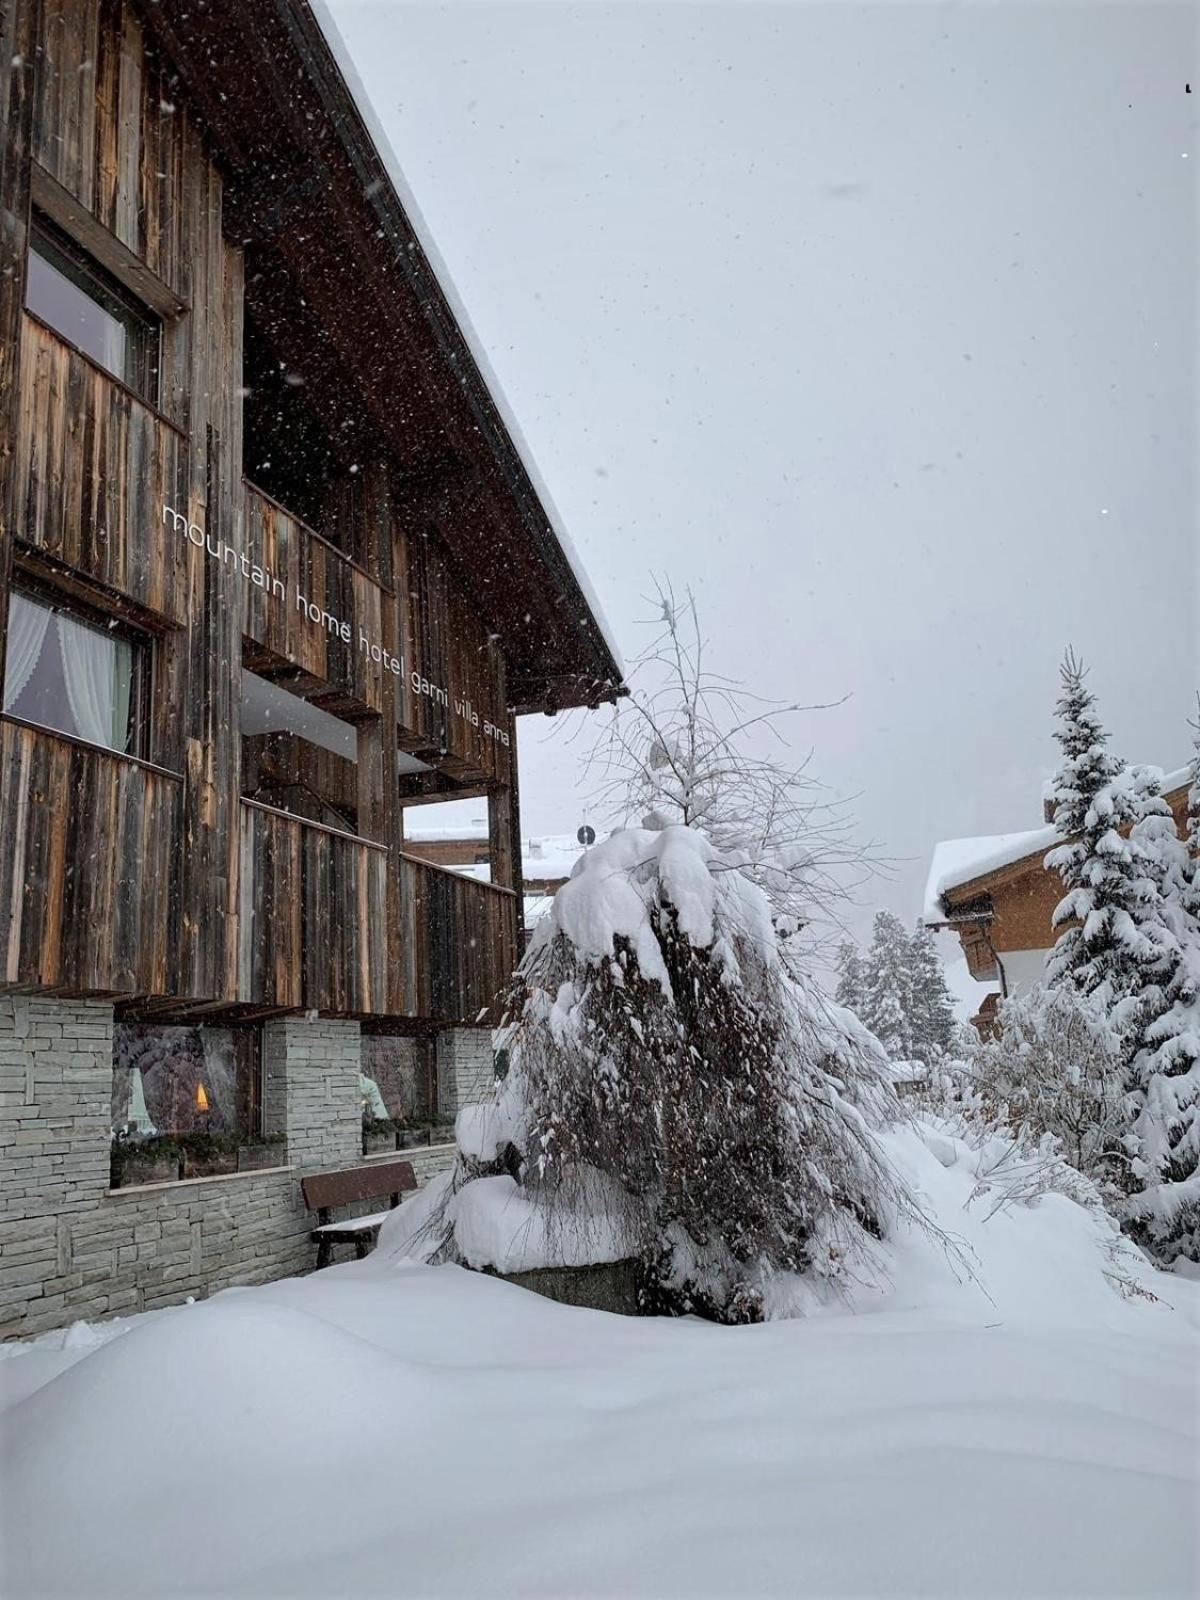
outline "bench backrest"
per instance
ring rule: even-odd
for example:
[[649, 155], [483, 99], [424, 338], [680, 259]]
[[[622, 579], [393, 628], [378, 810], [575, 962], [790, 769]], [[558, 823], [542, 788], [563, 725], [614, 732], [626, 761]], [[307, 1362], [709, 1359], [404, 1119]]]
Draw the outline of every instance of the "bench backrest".
[[402, 1160], [374, 1162], [350, 1169], [310, 1175], [302, 1179], [302, 1190], [307, 1208], [313, 1211], [320, 1211], [369, 1199], [397, 1194], [416, 1189], [418, 1185], [412, 1163]]

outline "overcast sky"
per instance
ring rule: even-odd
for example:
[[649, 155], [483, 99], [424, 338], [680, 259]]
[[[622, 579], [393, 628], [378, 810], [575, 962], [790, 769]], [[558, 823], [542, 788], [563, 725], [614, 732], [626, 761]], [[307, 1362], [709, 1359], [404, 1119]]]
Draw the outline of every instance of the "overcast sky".
[[[1131, 758], [1181, 766], [1200, 663], [1196, 485], [1196, 124], [1200, 93], [1194, 9], [1156, 5], [534, 4], [334, 0], [334, 16], [628, 659], [642, 647], [651, 570], [696, 589], [715, 665], [787, 700], [851, 699], [796, 729], [822, 778], [856, 800], [862, 828], [904, 862], [868, 899], [915, 917], [933, 841], [1040, 825], [1039, 786], [1051, 768], [1056, 665], [1068, 640], [1086, 657], [1114, 743]], [[542, 718], [526, 720], [521, 745], [524, 831], [571, 832], [580, 820], [579, 750]]]

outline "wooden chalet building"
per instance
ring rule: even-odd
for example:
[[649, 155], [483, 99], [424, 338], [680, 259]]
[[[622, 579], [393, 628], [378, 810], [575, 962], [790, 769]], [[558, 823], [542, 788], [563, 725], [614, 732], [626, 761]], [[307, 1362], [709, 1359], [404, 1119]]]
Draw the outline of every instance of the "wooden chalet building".
[[[1065, 893], [1058, 874], [1044, 867], [1045, 854], [1061, 842], [1050, 820], [1040, 829], [995, 837], [942, 841], [935, 847], [928, 876], [923, 921], [931, 928], [949, 928], [958, 935], [971, 976], [980, 982], [998, 984], [998, 994], [986, 997], [975, 1023], [989, 1026], [999, 995], [1025, 994], [1042, 982], [1045, 960], [1056, 939], [1052, 914]], [[1189, 777], [1186, 769], [1164, 775], [1162, 793], [1172, 811], [1179, 835], [1185, 835]]]
[[[428, 1127], [491, 1079], [489, 1018], [521, 944], [515, 716], [603, 702], [620, 692], [620, 666], [527, 453], [369, 115], [330, 24], [304, 0], [9, 0], [0, 10], [0, 664], [0, 1335], [20, 1334], [301, 1270], [313, 1261], [298, 1174], [362, 1160], [364, 1129]], [[446, 871], [405, 851], [405, 818], [420, 803], [457, 795], [486, 803], [488, 882]]]

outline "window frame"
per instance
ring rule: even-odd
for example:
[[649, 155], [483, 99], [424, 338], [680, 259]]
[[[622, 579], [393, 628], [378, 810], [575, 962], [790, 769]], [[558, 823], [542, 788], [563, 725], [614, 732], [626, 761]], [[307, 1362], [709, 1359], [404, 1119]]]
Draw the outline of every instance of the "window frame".
[[22, 302], [23, 310], [43, 323], [83, 357], [153, 407], [158, 405], [163, 343], [163, 318], [101, 265], [94, 256], [40, 208], [31, 207], [27, 254], [39, 256], [97, 305], [99, 309], [122, 324], [126, 332], [124, 371], [116, 374], [82, 348], [71, 337], [28, 301], [28, 267]]
[[[233, 1112], [235, 1125], [211, 1136], [225, 1144], [209, 1151], [189, 1149], [187, 1140], [209, 1140], [208, 1128], [160, 1128], [143, 1140], [131, 1137], [113, 1127], [109, 1150], [114, 1155], [121, 1145], [135, 1161], [140, 1147], [148, 1148], [149, 1160], [163, 1162], [162, 1147], [167, 1146], [166, 1164], [181, 1163], [173, 1176], [116, 1181], [115, 1169], [110, 1175], [111, 1190], [150, 1182], [156, 1187], [239, 1176], [249, 1172], [287, 1167], [289, 1159], [285, 1129], [266, 1127], [266, 1061], [262, 1018], [217, 1017], [201, 1021], [197, 1017], [145, 1016], [135, 1011], [129, 1016], [118, 1015], [114, 1020], [112, 1076], [110, 1082], [110, 1098], [115, 1095], [118, 1067], [119, 1029], [127, 1026], [152, 1030], [185, 1029], [202, 1035], [207, 1028], [229, 1033], [234, 1070]], [[279, 1151], [279, 1160], [262, 1165], [241, 1165], [241, 1151], [245, 1149], [273, 1148]], [[188, 1170], [192, 1160], [198, 1161], [205, 1170]], [[217, 1170], [208, 1169], [206, 1163], [218, 1162]]]
[[27, 718], [5, 706], [3, 713], [48, 732], [109, 753], [146, 762], [152, 761], [150, 736], [155, 664], [154, 636], [118, 615], [83, 601], [19, 566], [13, 567], [8, 596], [18, 595], [30, 602], [48, 609], [55, 615], [64, 614], [73, 621], [109, 637], [122, 639], [132, 646], [129, 719], [130, 741], [124, 749], [96, 744], [76, 733]]

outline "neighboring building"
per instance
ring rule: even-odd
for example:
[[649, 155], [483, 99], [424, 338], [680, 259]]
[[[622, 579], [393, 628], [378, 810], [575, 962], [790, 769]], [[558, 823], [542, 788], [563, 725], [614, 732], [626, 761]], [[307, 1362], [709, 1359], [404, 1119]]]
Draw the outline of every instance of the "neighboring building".
[[[408, 824], [404, 848], [408, 854], [482, 881], [490, 880], [490, 863], [486, 848], [487, 832], [486, 818], [479, 816], [467, 822], [448, 826], [427, 825], [418, 820]], [[536, 922], [548, 911], [554, 895], [567, 880], [584, 849], [572, 834], [522, 838], [521, 844], [521, 873], [524, 895], [524, 923], [527, 938]]]
[[[382, 143], [372, 139], [337, 37], [305, 0], [250, 6], [238, 0], [12, 0], [0, 10], [0, 470], [0, 1336], [147, 1307], [303, 1269], [313, 1260], [298, 1173], [360, 1160], [364, 1118], [426, 1125], [490, 1083], [492, 1002], [516, 961], [522, 936], [515, 715], [602, 703], [620, 692], [620, 665], [528, 454]], [[477, 796], [486, 809], [486, 882], [442, 870], [404, 849], [405, 809], [436, 796]]]
[[[1045, 855], [1061, 841], [1050, 823], [1040, 829], [1002, 836], [944, 841], [935, 846], [928, 876], [923, 919], [930, 928], [950, 928], [958, 935], [972, 976], [980, 982], [997, 982], [1001, 994], [1024, 994], [1041, 982], [1045, 958], [1057, 938], [1052, 925], [1053, 912], [1065, 893], [1058, 874], [1044, 868]], [[1186, 820], [1188, 777], [1186, 769], [1164, 776], [1163, 791], [1182, 836]], [[985, 1000], [981, 1016], [985, 1021], [994, 1009]]]

